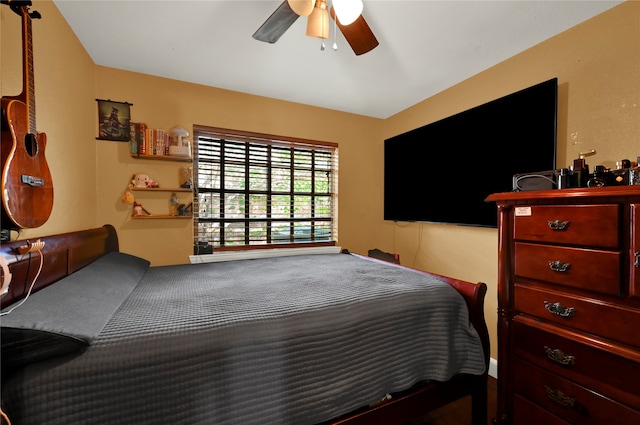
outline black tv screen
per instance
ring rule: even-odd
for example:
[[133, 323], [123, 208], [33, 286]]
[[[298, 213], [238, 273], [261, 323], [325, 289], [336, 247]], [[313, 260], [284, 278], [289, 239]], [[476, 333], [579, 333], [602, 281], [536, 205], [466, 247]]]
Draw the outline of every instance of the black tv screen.
[[497, 227], [497, 212], [495, 203], [485, 203], [485, 198], [492, 193], [513, 191], [513, 175], [525, 173], [555, 170], [557, 119], [557, 78], [549, 80], [427, 125], [384, 140], [384, 220], [446, 223], [485, 227]]

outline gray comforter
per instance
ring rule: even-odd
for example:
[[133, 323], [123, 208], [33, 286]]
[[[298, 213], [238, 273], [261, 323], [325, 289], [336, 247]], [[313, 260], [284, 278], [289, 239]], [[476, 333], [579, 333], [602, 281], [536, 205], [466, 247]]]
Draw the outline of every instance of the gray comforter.
[[333, 418], [380, 399], [387, 393], [404, 390], [421, 380], [445, 380], [458, 373], [482, 374], [485, 368], [481, 343], [469, 320], [465, 302], [453, 288], [435, 278], [353, 255], [327, 254], [149, 268], [94, 341], [81, 355], [65, 356], [29, 365], [3, 385], [3, 408], [16, 425], [167, 424], [313, 424]]

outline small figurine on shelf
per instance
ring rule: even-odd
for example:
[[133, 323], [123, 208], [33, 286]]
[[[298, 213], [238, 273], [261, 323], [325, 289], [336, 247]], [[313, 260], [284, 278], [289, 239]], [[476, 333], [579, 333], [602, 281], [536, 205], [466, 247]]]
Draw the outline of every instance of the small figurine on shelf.
[[173, 216], [177, 216], [178, 214], [178, 206], [180, 202], [180, 200], [175, 192], [171, 192], [170, 203], [170, 215]]
[[184, 167], [179, 169], [179, 175], [180, 187], [182, 188], [186, 188], [191, 189], [193, 186], [192, 172], [192, 168], [190, 167]]
[[133, 204], [135, 200], [135, 198], [131, 191], [130, 192], [131, 184], [124, 193], [122, 197], [122, 202], [126, 204]]
[[149, 176], [148, 176], [144, 174], [135, 174], [132, 179], [132, 183], [135, 188], [146, 188], [148, 183], [150, 180]]
[[185, 204], [180, 204], [178, 207], [178, 215], [183, 216], [191, 216], [193, 211], [192, 210], [192, 203], [189, 203], [189, 204], [185, 206]]
[[139, 203], [134, 201], [133, 206], [133, 215], [134, 217], [143, 216], [148, 216], [152, 215]]
[[135, 188], [158, 188], [160, 187], [158, 183], [150, 178], [148, 175], [142, 174], [135, 174], [132, 179], [132, 183]]
[[169, 132], [172, 142], [168, 150], [169, 155], [174, 156], [178, 156], [191, 157], [191, 152], [190, 143], [188, 140], [184, 140], [183, 137], [189, 136], [189, 132], [185, 129], [179, 126], [177, 126], [172, 128]]

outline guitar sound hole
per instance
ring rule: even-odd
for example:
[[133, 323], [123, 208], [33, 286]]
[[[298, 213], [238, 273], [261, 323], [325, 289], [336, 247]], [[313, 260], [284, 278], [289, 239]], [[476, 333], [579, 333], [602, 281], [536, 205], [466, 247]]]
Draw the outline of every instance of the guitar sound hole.
[[25, 149], [29, 156], [33, 157], [37, 155], [38, 151], [37, 139], [35, 135], [31, 133], [28, 133], [25, 137]]

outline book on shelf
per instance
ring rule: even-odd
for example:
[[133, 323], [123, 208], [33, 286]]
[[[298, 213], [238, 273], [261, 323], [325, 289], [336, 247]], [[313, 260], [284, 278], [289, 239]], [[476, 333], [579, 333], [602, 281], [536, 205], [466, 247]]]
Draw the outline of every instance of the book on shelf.
[[170, 137], [169, 133], [165, 129], [150, 128], [144, 123], [136, 123], [132, 122], [130, 128], [131, 137], [130, 140], [130, 153], [135, 154], [151, 156], [164, 156], [169, 155]]
[[169, 138], [169, 134], [164, 129], [146, 128], [142, 145], [141, 154], [152, 155], [163, 156], [168, 154]]
[[142, 155], [147, 155], [146, 131], [147, 127], [145, 123], [136, 123], [136, 130], [138, 137], [138, 153]]
[[138, 137], [138, 133], [136, 127], [137, 123], [133, 122], [129, 122], [130, 130], [130, 138], [129, 142], [130, 152], [132, 154], [138, 154], [138, 148], [139, 144]]

